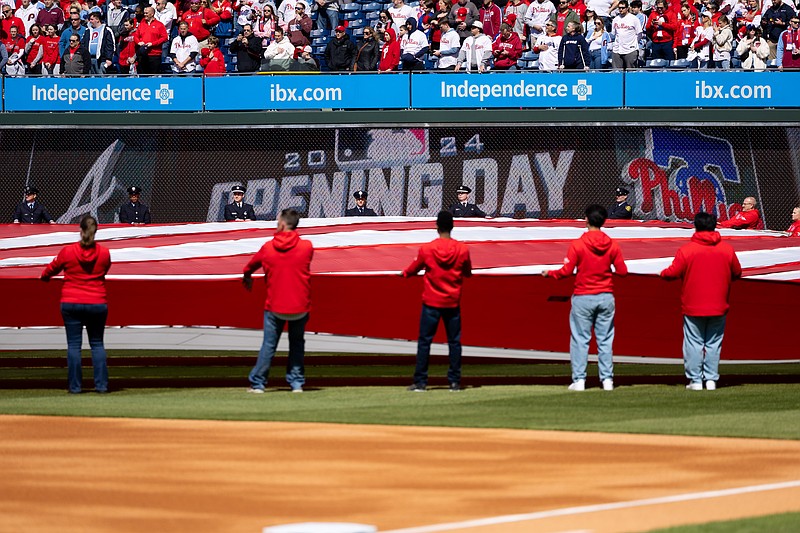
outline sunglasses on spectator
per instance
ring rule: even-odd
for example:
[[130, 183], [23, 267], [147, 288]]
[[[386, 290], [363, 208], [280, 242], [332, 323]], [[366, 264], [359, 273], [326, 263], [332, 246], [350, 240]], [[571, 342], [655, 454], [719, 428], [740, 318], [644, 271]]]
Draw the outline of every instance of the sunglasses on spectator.
[[800, 20], [790, 20], [790, 23], [795, 24], [800, 24]]
[[304, 10], [304, 7], [299, 5], [297, 6], [296, 6], [295, 10]]
[[368, 31], [365, 31], [363, 34], [366, 36], [372, 35], [372, 32]]
[[69, 41], [72, 42], [76, 42], [76, 43], [80, 41], [77, 39], [70, 38]]

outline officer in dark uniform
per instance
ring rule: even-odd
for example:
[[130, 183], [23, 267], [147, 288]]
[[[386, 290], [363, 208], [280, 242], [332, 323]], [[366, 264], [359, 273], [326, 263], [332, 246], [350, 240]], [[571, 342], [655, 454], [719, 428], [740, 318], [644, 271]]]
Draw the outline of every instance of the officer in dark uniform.
[[366, 207], [367, 193], [362, 190], [357, 190], [353, 195], [355, 199], [356, 207], [345, 210], [345, 216], [377, 216], [374, 210]]
[[479, 209], [476, 204], [468, 203], [469, 195], [472, 191], [469, 187], [462, 185], [456, 190], [457, 194], [458, 202], [451, 205], [449, 212], [455, 217], [486, 217], [486, 213]]
[[38, 193], [38, 188], [28, 186], [24, 190], [25, 201], [19, 203], [15, 208], [13, 220], [14, 223], [25, 223], [29, 224], [42, 223], [53, 223], [55, 222], [41, 203], [36, 201]]
[[246, 189], [240, 185], [235, 185], [230, 189], [233, 197], [233, 202], [225, 206], [224, 213], [225, 221], [239, 221], [256, 220], [256, 218], [253, 205], [244, 203], [243, 199]]
[[119, 214], [119, 219], [120, 223], [136, 225], [151, 224], [151, 217], [149, 207], [143, 204], [139, 201], [142, 189], [138, 186], [130, 186], [128, 190], [130, 201], [125, 203], [120, 207]]
[[615, 191], [616, 197], [616, 202], [608, 211], [608, 219], [632, 219], [632, 207], [627, 202], [627, 198], [629, 191], [623, 187], [617, 187]]

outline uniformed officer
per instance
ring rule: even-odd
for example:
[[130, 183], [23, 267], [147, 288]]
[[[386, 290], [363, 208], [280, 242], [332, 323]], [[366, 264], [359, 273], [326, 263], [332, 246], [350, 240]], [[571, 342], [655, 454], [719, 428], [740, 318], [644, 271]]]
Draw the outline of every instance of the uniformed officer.
[[608, 219], [632, 219], [632, 207], [627, 202], [627, 198], [629, 191], [623, 187], [617, 187], [615, 191], [616, 197], [616, 202], [608, 211]]
[[356, 207], [345, 210], [345, 216], [377, 216], [374, 210], [366, 207], [367, 193], [362, 190], [357, 190], [353, 195], [355, 199]]
[[130, 186], [128, 192], [130, 201], [125, 203], [120, 207], [119, 214], [119, 219], [120, 223], [136, 225], [151, 224], [151, 217], [149, 207], [139, 201], [141, 194], [141, 188], [138, 186]]
[[17, 205], [14, 212], [13, 223], [26, 223], [30, 224], [41, 223], [49, 223], [51, 224], [55, 222], [40, 202], [37, 202], [38, 189], [30, 186], [24, 189], [25, 200]]
[[450, 206], [450, 213], [455, 217], [486, 217], [486, 213], [479, 209], [476, 204], [469, 203], [469, 196], [472, 191], [467, 185], [462, 185], [456, 190], [458, 202]]
[[224, 213], [225, 221], [239, 221], [256, 220], [256, 218], [253, 205], [242, 202], [246, 189], [240, 185], [235, 185], [230, 189], [233, 197], [233, 202], [225, 206]]

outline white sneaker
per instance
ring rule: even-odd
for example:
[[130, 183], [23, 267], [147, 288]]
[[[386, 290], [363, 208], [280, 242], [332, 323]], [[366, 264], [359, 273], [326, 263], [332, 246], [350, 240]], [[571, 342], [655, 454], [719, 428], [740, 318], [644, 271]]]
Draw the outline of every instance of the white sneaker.
[[252, 388], [247, 389], [248, 394], [249, 393], [258, 394], [264, 394], [264, 389]]
[[687, 390], [698, 391], [702, 391], [703, 387], [702, 383], [694, 383], [694, 382], [687, 385], [686, 384], [686, 388]]
[[573, 391], [584, 391], [585, 389], [585, 380], [577, 380], [572, 383], [568, 388], [568, 390]]
[[295, 393], [302, 393], [304, 392], [302, 387], [297, 387], [299, 388], [295, 388], [290, 392]]
[[614, 386], [613, 379], [604, 379], [602, 382], [602, 387], [604, 391], [612, 391], [614, 390]]
[[716, 387], [716, 382], [712, 380], [707, 380], [706, 383], [706, 389], [711, 391], [716, 390], [717, 386]]

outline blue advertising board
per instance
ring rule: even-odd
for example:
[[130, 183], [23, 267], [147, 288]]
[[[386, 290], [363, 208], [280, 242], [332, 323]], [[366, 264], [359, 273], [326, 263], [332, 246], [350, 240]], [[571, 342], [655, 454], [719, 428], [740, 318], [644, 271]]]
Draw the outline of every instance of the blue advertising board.
[[410, 106], [408, 74], [358, 74], [352, 73], [339, 75], [289, 74], [225, 76], [205, 79], [205, 109], [209, 111], [337, 109], [405, 109]]
[[588, 72], [541, 73], [537, 72], [493, 72], [481, 74], [452, 73], [444, 74], [437, 73], [413, 75], [411, 83], [411, 97], [412, 107], [419, 109], [458, 108], [571, 108], [622, 107], [623, 74], [619, 72], [602, 73]]
[[100, 76], [81, 78], [5, 78], [5, 111], [110, 111], [114, 112], [137, 111], [202, 111], [202, 78], [156, 77], [133, 77]]
[[797, 85], [800, 81], [800, 72], [768, 72], [723, 71], [705, 70], [707, 71], [665, 71], [653, 72], [631, 71], [626, 74], [625, 95], [625, 106], [635, 108], [711, 108], [715, 107], [740, 108], [797, 107]]

